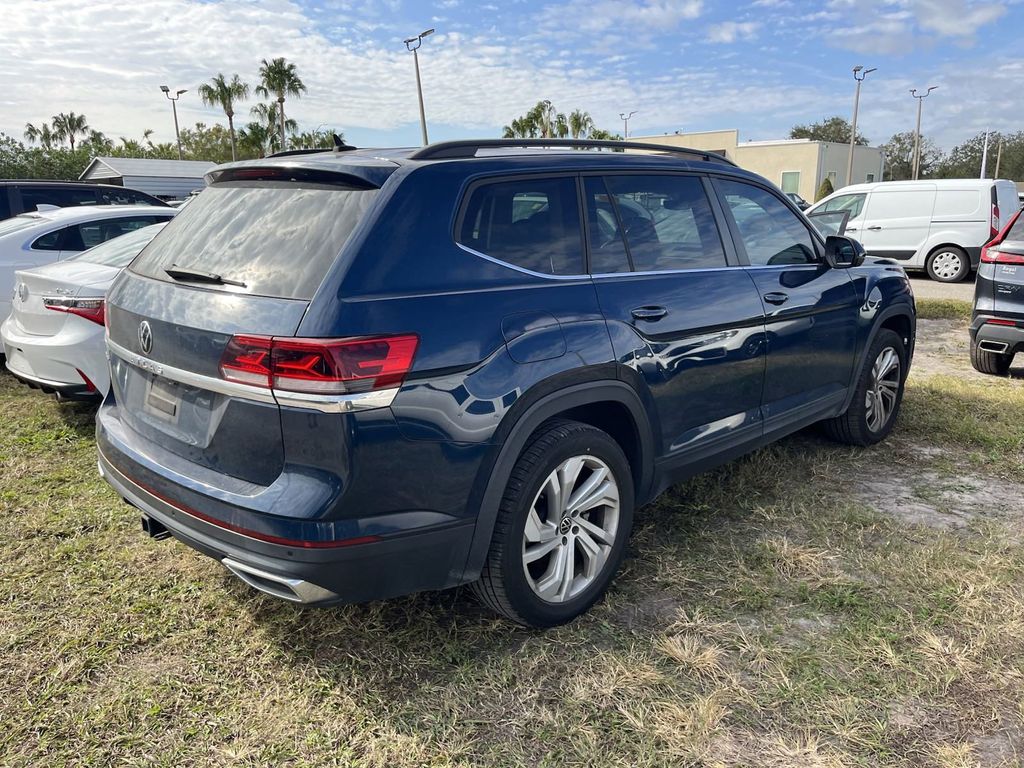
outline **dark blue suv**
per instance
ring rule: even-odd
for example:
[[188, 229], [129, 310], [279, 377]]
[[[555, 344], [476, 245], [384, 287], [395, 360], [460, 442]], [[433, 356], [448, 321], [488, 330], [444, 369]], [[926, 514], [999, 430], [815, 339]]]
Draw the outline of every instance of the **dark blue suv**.
[[143, 515], [144, 528], [157, 539], [170, 535], [220, 561], [251, 587], [308, 605], [368, 600], [471, 583], [484, 602], [514, 620], [534, 626], [553, 626], [581, 614], [603, 594], [621, 562], [635, 510], [676, 482], [818, 421], [843, 442], [867, 446], [887, 436], [897, 416], [915, 339], [915, 307], [906, 275], [894, 262], [866, 259], [855, 240], [820, 236], [786, 197], [763, 179], [702, 151], [617, 142], [516, 140], [443, 143], [416, 150], [347, 150], [282, 156], [218, 167], [207, 177], [210, 184], [140, 255], [109, 290], [107, 311], [112, 387], [98, 415], [99, 466], [107, 481]]

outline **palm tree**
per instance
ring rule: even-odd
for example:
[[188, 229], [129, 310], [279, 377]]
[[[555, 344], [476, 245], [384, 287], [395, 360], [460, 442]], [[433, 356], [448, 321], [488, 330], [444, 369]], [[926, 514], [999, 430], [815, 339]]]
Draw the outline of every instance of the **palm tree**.
[[550, 100], [542, 100], [526, 114], [526, 119], [533, 123], [540, 134], [540, 138], [552, 138], [555, 134], [558, 115], [554, 106]]
[[220, 73], [209, 82], [199, 86], [198, 93], [204, 104], [211, 106], [220, 106], [228, 118], [232, 160], [236, 160], [236, 137], [233, 122], [235, 100], [243, 100], [249, 96], [249, 85], [240, 80], [238, 75], [234, 74], [230, 80], [226, 80], [224, 74]]
[[68, 113], [60, 113], [52, 117], [53, 132], [55, 137], [60, 140], [67, 140], [70, 145], [70, 149], [74, 152], [75, 144], [75, 140], [78, 135], [87, 136], [90, 129], [87, 123], [84, 115], [78, 115], [73, 112]]
[[262, 97], [267, 98], [274, 95], [279, 106], [278, 115], [280, 130], [280, 145], [282, 149], [286, 149], [286, 122], [284, 106], [286, 96], [298, 97], [308, 90], [297, 74], [295, 65], [286, 61], [283, 57], [278, 57], [269, 62], [263, 58], [259, 74], [262, 81], [256, 86], [256, 93]]
[[595, 127], [593, 120], [588, 112], [582, 111], [577, 109], [570, 113], [568, 117], [568, 124], [570, 135], [575, 139], [587, 137]]
[[272, 134], [262, 122], [253, 121], [239, 131], [239, 145], [244, 154], [250, 155], [261, 158], [267, 154], [267, 147], [273, 138]]
[[[278, 102], [270, 102], [268, 103], [258, 103], [251, 108], [250, 113], [260, 121], [265, 129], [269, 152], [273, 153], [283, 148], [280, 131], [281, 125], [281, 116]], [[287, 118], [283, 120], [284, 130], [294, 132], [299, 124], [293, 119]]]

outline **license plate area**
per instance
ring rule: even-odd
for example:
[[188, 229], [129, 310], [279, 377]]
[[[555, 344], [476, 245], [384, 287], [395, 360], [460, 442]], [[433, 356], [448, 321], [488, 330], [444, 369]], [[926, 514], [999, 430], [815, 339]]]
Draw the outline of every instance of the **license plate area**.
[[151, 375], [146, 383], [144, 399], [144, 408], [147, 413], [170, 424], [177, 424], [182, 404], [182, 397], [181, 386], [176, 383]]

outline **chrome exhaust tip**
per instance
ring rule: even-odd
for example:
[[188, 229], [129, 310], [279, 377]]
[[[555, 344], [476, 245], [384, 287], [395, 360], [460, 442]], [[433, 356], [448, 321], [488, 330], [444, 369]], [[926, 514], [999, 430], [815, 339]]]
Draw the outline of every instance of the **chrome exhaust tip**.
[[306, 581], [282, 576], [227, 558], [222, 558], [221, 563], [238, 578], [255, 589], [278, 598], [302, 604], [316, 603], [339, 598], [336, 593]]
[[996, 341], [984, 340], [979, 343], [978, 347], [983, 351], [1002, 354], [1007, 352], [1009, 346], [1007, 342], [1001, 341]]

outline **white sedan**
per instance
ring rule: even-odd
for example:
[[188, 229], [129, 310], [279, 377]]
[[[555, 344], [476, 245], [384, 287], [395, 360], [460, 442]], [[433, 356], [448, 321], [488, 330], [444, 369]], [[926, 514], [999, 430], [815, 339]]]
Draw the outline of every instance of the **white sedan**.
[[138, 228], [169, 220], [176, 213], [175, 209], [149, 206], [102, 205], [54, 208], [22, 214], [0, 222], [0, 320], [6, 318], [11, 310], [11, 299], [14, 289], [14, 274], [17, 270], [28, 269], [67, 259], [71, 256]]
[[143, 227], [60, 262], [28, 270], [17, 270], [12, 314], [0, 326], [0, 334], [8, 370], [23, 382], [64, 399], [89, 399], [105, 395], [109, 386], [109, 373], [104, 341], [105, 295], [114, 279], [165, 225], [161, 223]]

